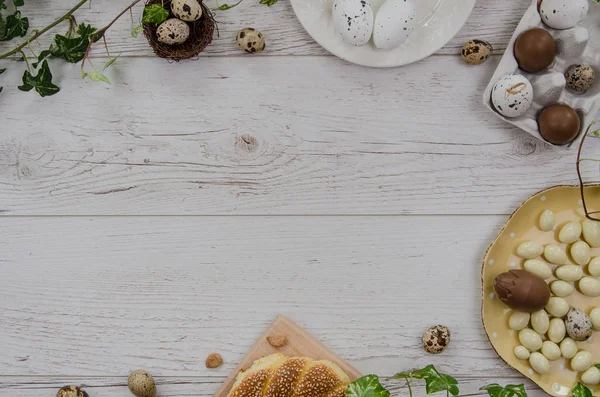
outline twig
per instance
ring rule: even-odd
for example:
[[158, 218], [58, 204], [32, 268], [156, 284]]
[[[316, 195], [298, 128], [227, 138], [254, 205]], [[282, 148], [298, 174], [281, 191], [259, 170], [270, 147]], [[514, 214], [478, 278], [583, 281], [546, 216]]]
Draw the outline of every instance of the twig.
[[597, 160], [581, 158], [583, 148], [586, 138], [590, 135], [590, 131], [595, 122], [591, 122], [583, 136], [578, 150], [577, 157], [576, 168], [580, 186], [580, 192], [582, 200], [582, 203], [586, 217], [591, 220], [600, 220], [593, 217], [592, 218], [592, 214], [598, 213], [598, 211], [590, 212], [588, 210], [585, 198], [584, 189], [585, 184], [584, 183], [582, 174], [581, 169], [581, 162], [591, 160], [596, 162]]
[[105, 34], [107, 30], [111, 28], [113, 24], [127, 12], [131, 10], [131, 9], [142, 0], [134, 0], [131, 4], [122, 11], [107, 25], [103, 28], [94, 33], [89, 43], [87, 48], [83, 59], [81, 65], [81, 70], [83, 70], [85, 63], [89, 56], [90, 51], [95, 41], [94, 38], [100, 38], [100, 37], [104, 38], [104, 34]]
[[72, 14], [85, 4], [89, 0], [80, 0], [74, 7], [61, 17], [56, 20], [52, 23], [44, 28], [38, 31], [33, 37], [29, 37], [27, 40], [17, 47], [10, 51], [0, 55], [0, 59], [3, 59], [22, 51], [22, 49], [29, 45], [30, 42], [35, 40], [48, 31], [62, 22], [70, 18]]

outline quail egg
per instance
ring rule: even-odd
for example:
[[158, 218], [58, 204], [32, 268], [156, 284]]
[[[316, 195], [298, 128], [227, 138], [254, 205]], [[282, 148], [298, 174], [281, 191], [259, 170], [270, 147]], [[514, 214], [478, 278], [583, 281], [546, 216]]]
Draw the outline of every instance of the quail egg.
[[57, 392], [56, 397], [88, 397], [88, 396], [87, 392], [83, 389], [77, 386], [73, 385], [69, 385], [63, 387]]
[[361, 46], [368, 43], [373, 32], [374, 24], [374, 15], [371, 7], [370, 0], [334, 0], [332, 13], [333, 23], [337, 32], [342, 38], [344, 42], [353, 46]]
[[591, 66], [578, 64], [570, 66], [565, 73], [566, 83], [567, 81], [567, 87], [571, 90], [578, 93], [583, 93], [587, 91], [593, 84], [595, 80], [595, 71]]
[[201, 18], [202, 14], [202, 8], [197, 0], [172, 0], [171, 5], [171, 9], [174, 16], [183, 21], [191, 22], [196, 21]]
[[423, 334], [422, 341], [423, 347], [428, 353], [433, 354], [440, 354], [447, 348], [450, 343], [450, 331], [448, 327], [439, 325], [430, 328]]
[[239, 48], [247, 53], [257, 53], [263, 51], [265, 48], [265, 40], [263, 35], [257, 30], [253, 28], [249, 27], [241, 30], [236, 37], [236, 41]]
[[136, 370], [131, 373], [128, 379], [128, 387], [133, 394], [138, 397], [156, 397], [156, 385], [154, 380], [152, 376], [147, 372], [143, 370]]
[[528, 79], [521, 75], [513, 74], [509, 74], [501, 78], [493, 87], [491, 96], [492, 104], [497, 111], [504, 116], [509, 118], [518, 117], [526, 113], [533, 103], [533, 88], [531, 83]]
[[461, 53], [462, 58], [468, 63], [474, 65], [478, 65], [483, 63], [489, 59], [492, 54], [493, 50], [492, 45], [488, 42], [484, 40], [474, 39], [475, 40], [470, 40], [463, 45]]
[[181, 44], [186, 41], [189, 37], [190, 33], [190, 29], [187, 23], [176, 18], [172, 18], [167, 20], [160, 25], [156, 31], [157, 39], [162, 43], [170, 45], [176, 45]]
[[383, 50], [389, 50], [400, 46], [409, 36], [413, 30], [417, 21], [415, 4], [410, 0], [387, 0], [379, 9], [375, 17], [375, 22], [373, 32], [373, 41], [376, 47]]
[[542, 20], [549, 27], [560, 30], [569, 29], [575, 26], [587, 15], [589, 7], [588, 0], [543, 0], [539, 8], [539, 12]]
[[584, 341], [588, 339], [592, 335], [593, 331], [592, 322], [589, 316], [582, 310], [574, 308], [570, 310], [567, 314], [565, 322], [567, 334], [575, 341]]

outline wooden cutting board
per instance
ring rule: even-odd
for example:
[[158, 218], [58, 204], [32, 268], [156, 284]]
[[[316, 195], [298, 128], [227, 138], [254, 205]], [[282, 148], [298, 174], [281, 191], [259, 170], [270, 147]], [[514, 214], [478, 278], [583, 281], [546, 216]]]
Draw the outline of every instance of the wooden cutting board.
[[[280, 314], [262, 335], [218, 391], [214, 396], [217, 397], [227, 397], [235, 381], [237, 374], [242, 370], [248, 369], [252, 364], [256, 360], [271, 354], [279, 352], [289, 356], [304, 356], [316, 359], [323, 359], [331, 361], [337, 364], [349, 377], [353, 381], [363, 376], [359, 371], [348, 364], [340, 357], [334, 353], [305, 330], [288, 318]], [[268, 343], [267, 337], [273, 334], [284, 334], [287, 338], [287, 344], [280, 348], [275, 348]]]

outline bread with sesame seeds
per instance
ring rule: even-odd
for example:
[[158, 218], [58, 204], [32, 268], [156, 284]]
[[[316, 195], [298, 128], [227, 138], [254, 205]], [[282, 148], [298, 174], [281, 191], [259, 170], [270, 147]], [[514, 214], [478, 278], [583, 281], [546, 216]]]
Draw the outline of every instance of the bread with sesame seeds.
[[255, 361], [249, 369], [239, 373], [228, 397], [344, 397], [351, 379], [335, 364], [326, 360], [316, 360], [306, 357], [288, 357], [281, 353], [276, 353]]

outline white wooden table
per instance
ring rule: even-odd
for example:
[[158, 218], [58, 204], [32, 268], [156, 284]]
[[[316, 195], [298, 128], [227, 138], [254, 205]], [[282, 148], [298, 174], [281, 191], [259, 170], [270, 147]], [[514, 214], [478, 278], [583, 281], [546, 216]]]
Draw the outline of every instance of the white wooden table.
[[[144, 38], [130, 38], [130, 21], [125, 18], [108, 33], [112, 51], [123, 54], [109, 74], [112, 86], [81, 81], [78, 66], [55, 63], [53, 69], [63, 92], [47, 99], [16, 91], [24, 65], [2, 62], [9, 70], [0, 79], [5, 88], [0, 97], [0, 397], [53, 397], [60, 385], [85, 384], [91, 397], [128, 396], [126, 377], [131, 370], [145, 368], [157, 377], [160, 396], [211, 396], [277, 313], [287, 314], [363, 372], [385, 375], [430, 363], [460, 379], [463, 395], [483, 394], [476, 389], [489, 382], [520, 383], [524, 380], [495, 355], [482, 330], [480, 315], [480, 261], [488, 244], [518, 204], [536, 191], [556, 184], [576, 182], [574, 150], [555, 149], [498, 120], [481, 105], [481, 94], [529, 0], [480, 0], [464, 29], [447, 46], [428, 59], [408, 67], [385, 70], [361, 68], [331, 57], [302, 30], [287, 0], [269, 8], [247, 0], [238, 7], [218, 14], [221, 34], [199, 61], [173, 64], [154, 58]], [[439, 322], [452, 327], [452, 345], [442, 356], [426, 356], [419, 344], [423, 330]], [[468, 67], [457, 55], [460, 45], [469, 38], [488, 39], [499, 54], [480, 67]], [[239, 53], [233, 40], [237, 29], [253, 25], [266, 35], [268, 52], [254, 57]], [[68, 0], [31, 1], [25, 9], [35, 27], [43, 26], [72, 5]], [[79, 10], [77, 18], [102, 27], [128, 2], [117, 0], [94, 0], [93, 8]], [[217, 370], [206, 370], [203, 359], [214, 350], [224, 355], [225, 365]], [[532, 396], [543, 394], [526, 381]], [[395, 389], [394, 395], [406, 395], [406, 390]]]

